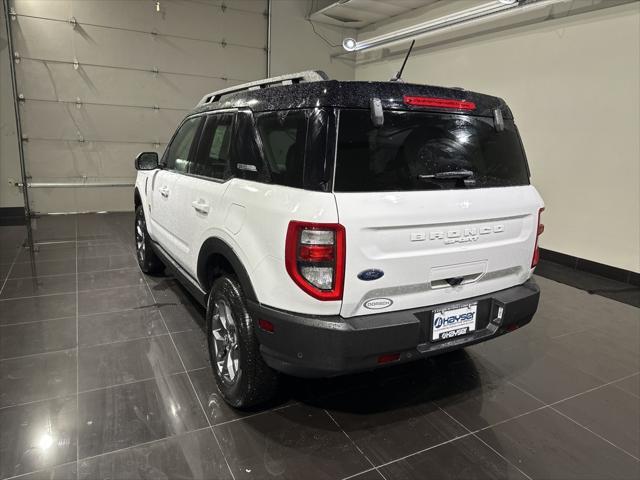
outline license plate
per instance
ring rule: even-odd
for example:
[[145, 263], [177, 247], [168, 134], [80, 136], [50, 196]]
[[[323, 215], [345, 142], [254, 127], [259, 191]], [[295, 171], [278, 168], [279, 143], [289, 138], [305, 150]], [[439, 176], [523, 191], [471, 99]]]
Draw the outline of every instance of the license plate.
[[477, 302], [474, 303], [447, 308], [434, 311], [432, 323], [432, 341], [442, 341], [465, 335], [476, 330]]

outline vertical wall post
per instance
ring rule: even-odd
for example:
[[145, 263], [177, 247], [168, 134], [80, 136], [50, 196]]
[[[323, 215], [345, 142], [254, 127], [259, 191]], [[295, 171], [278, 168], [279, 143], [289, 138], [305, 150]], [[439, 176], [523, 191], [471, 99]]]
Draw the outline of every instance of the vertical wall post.
[[21, 124], [21, 119], [17, 88], [16, 73], [14, 57], [13, 39], [12, 35], [9, 4], [9, 0], [3, 0], [4, 13], [7, 37], [10, 68], [13, 96], [19, 156], [23, 198], [24, 203], [25, 219], [30, 230], [30, 219], [31, 215], [28, 191], [28, 181], [26, 171], [23, 142], [23, 138]]
[[267, 53], [266, 72], [266, 76], [268, 79], [271, 75], [271, 58], [272, 54], [271, 43], [271, 37], [272, 33], [271, 30], [272, 8], [272, 0], [268, 0], [267, 9]]

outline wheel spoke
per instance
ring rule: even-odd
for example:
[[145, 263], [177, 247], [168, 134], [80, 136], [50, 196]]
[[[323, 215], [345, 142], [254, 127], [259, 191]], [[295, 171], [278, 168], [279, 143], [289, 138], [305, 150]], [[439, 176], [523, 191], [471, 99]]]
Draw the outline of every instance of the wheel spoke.
[[221, 376], [224, 376], [225, 364], [225, 362], [224, 357], [216, 362], [217, 364], [218, 371]]
[[220, 321], [222, 328], [225, 332], [226, 333], [228, 329], [228, 324], [227, 317], [226, 306], [225, 302], [220, 301], [217, 305], [218, 313]]
[[229, 377], [229, 378], [232, 382], [235, 378], [236, 374], [236, 365], [232, 357], [232, 353], [230, 350], [227, 354], [226, 363], [226, 367]]
[[225, 304], [224, 304], [227, 322], [227, 329], [230, 334], [232, 332], [230, 331], [235, 331], [235, 324], [233, 316], [231, 309], [227, 304], [225, 301]]
[[212, 331], [214, 338], [216, 341], [217, 342], [223, 342], [224, 340], [224, 338], [222, 334], [220, 333], [220, 329], [216, 329]]

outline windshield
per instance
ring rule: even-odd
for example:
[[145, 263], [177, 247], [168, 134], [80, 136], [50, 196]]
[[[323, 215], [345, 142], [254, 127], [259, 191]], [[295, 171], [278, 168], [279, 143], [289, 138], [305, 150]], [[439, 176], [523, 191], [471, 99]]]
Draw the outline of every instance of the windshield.
[[516, 186], [530, 184], [525, 156], [513, 120], [505, 119], [503, 131], [496, 131], [493, 118], [448, 114], [390, 111], [384, 111], [384, 125], [376, 128], [372, 123], [369, 110], [351, 110], [345, 109], [340, 111], [338, 142], [334, 190], [346, 192], [427, 190]]

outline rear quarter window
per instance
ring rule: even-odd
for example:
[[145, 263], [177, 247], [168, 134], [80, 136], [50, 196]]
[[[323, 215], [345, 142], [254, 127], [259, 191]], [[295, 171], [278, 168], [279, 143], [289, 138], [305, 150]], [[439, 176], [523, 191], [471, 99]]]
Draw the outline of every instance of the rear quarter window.
[[266, 160], [270, 168], [273, 183], [299, 188], [303, 187], [303, 175], [307, 135], [307, 115], [305, 110], [294, 110], [290, 111], [280, 111], [265, 113], [257, 115], [256, 122]]
[[[347, 192], [372, 191], [438, 190], [445, 189], [503, 187], [529, 184], [528, 168], [518, 133], [512, 120], [505, 119], [503, 131], [495, 129], [493, 118], [462, 115], [413, 112], [384, 111], [384, 126], [376, 127], [371, 123], [369, 110], [350, 110], [344, 109], [340, 114], [334, 190]], [[441, 173], [458, 171], [471, 172], [467, 178], [442, 178]]]

